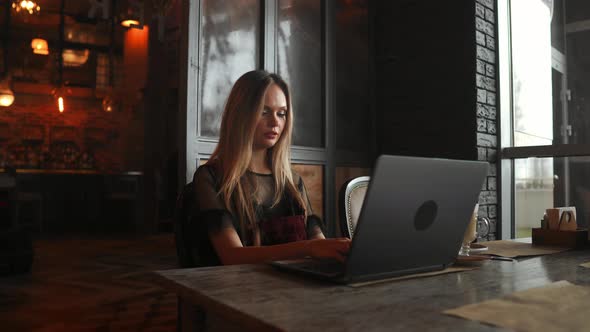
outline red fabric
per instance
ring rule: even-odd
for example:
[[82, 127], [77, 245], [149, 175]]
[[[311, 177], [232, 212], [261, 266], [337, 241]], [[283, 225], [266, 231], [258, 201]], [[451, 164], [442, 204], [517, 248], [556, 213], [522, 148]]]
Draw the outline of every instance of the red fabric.
[[307, 240], [307, 235], [304, 217], [303, 215], [292, 216], [278, 217], [262, 221], [260, 224], [261, 230], [266, 244], [278, 244], [298, 241]]

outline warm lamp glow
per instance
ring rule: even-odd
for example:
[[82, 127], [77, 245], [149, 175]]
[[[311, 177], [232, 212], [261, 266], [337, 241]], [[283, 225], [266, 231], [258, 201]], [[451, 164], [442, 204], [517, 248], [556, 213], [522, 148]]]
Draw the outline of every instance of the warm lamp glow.
[[58, 97], [58, 108], [60, 113], [63, 113], [64, 111], [64, 102], [63, 97]]
[[36, 38], [31, 41], [31, 48], [33, 49], [33, 53], [38, 54], [44, 55], [48, 55], [49, 53], [48, 44], [46, 40], [40, 38]]
[[65, 109], [65, 102], [64, 97], [71, 94], [71, 92], [68, 87], [61, 86], [54, 89], [53, 88], [52, 94], [55, 99], [57, 103], [58, 109], [60, 113], [63, 113]]
[[140, 24], [138, 20], [132, 19], [126, 19], [121, 22], [121, 24], [122, 26], [127, 28], [134, 27], [140, 27]]
[[0, 106], [6, 107], [11, 106], [15, 99], [14, 94], [10, 88], [8, 83], [9, 82], [5, 81], [4, 82], [0, 81]]
[[40, 12], [41, 8], [36, 2], [29, 0], [17, 0], [12, 2], [12, 7], [17, 13], [21, 13], [37, 14]]
[[63, 65], [66, 67], [79, 67], [83, 65], [87, 62], [90, 53], [88, 49], [80, 50], [64, 49], [62, 53]]
[[6, 107], [11, 106], [14, 101], [14, 95], [11, 90], [6, 91], [4, 90], [0, 90], [0, 106]]
[[102, 107], [105, 112], [111, 112], [115, 110], [115, 101], [112, 95], [112, 92], [109, 92], [103, 99], [102, 103]]

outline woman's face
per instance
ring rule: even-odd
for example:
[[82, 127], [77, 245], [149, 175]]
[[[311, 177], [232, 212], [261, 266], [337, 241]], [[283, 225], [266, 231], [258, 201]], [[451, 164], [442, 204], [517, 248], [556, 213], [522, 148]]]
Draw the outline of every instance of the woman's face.
[[272, 148], [278, 141], [284, 128], [286, 122], [288, 109], [287, 108], [287, 101], [285, 95], [279, 86], [273, 83], [267, 89], [264, 99], [264, 104], [262, 112], [259, 115], [254, 135], [254, 144], [253, 149], [255, 150]]

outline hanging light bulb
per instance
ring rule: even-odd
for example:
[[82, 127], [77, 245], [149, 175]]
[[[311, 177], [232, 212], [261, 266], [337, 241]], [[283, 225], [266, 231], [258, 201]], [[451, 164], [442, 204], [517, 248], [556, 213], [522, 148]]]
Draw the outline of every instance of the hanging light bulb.
[[11, 106], [14, 101], [15, 98], [13, 93], [11, 90], [7, 90], [3, 89], [0, 88], [0, 106], [7, 107]]
[[143, 3], [139, 1], [129, 1], [127, 6], [126, 11], [121, 17], [120, 23], [123, 27], [130, 28], [143, 29], [143, 22], [144, 12]]
[[61, 86], [61, 87], [56, 88], [52, 91], [52, 95], [53, 95], [56, 101], [58, 111], [62, 114], [65, 110], [65, 98], [66, 94], [70, 94], [71, 92], [70, 90], [65, 87]]
[[138, 20], [132, 19], [126, 19], [120, 22], [123, 27], [129, 28], [132, 27], [136, 28], [141, 28], [140, 23]]
[[38, 54], [44, 55], [48, 55], [49, 53], [48, 44], [46, 40], [39, 38], [33, 38], [31, 42], [31, 48], [33, 49], [33, 53]]
[[0, 81], [0, 106], [6, 107], [11, 106], [15, 99], [14, 94], [10, 88], [8, 81]]
[[61, 97], [58, 97], [58, 109], [60, 113], [63, 113], [64, 111], [64, 101], [63, 97], [59, 96]]

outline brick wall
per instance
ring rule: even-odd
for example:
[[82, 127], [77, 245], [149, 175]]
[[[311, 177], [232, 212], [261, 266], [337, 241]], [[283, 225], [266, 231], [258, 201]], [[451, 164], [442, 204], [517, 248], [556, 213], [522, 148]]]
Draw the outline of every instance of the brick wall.
[[479, 201], [479, 215], [488, 217], [492, 223], [488, 240], [496, 239], [497, 209], [498, 198], [497, 189], [497, 178], [496, 174], [497, 166], [497, 121], [496, 98], [497, 94], [496, 87], [496, 46], [495, 9], [493, 0], [476, 0], [475, 14], [476, 18], [476, 43], [477, 65], [476, 72], [477, 104], [476, 108], [478, 160], [490, 161], [490, 169], [487, 179], [483, 186]]
[[[104, 112], [101, 107], [101, 99], [93, 98], [66, 97], [65, 103], [66, 109], [64, 113], [58, 113], [54, 99], [49, 95], [22, 94], [15, 91], [15, 102], [9, 107], [0, 107], [0, 123], [8, 133], [4, 133], [0, 142], [0, 162], [4, 165], [9, 163], [10, 155], [24, 148], [29, 148], [35, 151], [50, 151], [55, 138], [55, 133], [63, 128], [72, 128], [67, 139], [79, 149], [80, 154], [86, 152], [92, 155], [94, 160], [93, 168], [103, 172], [117, 172], [129, 170], [141, 170], [143, 143], [143, 112], [136, 107], [128, 106], [124, 109], [110, 113]], [[31, 128], [35, 128], [33, 140], [28, 137]], [[48, 164], [33, 168], [55, 168]]]

